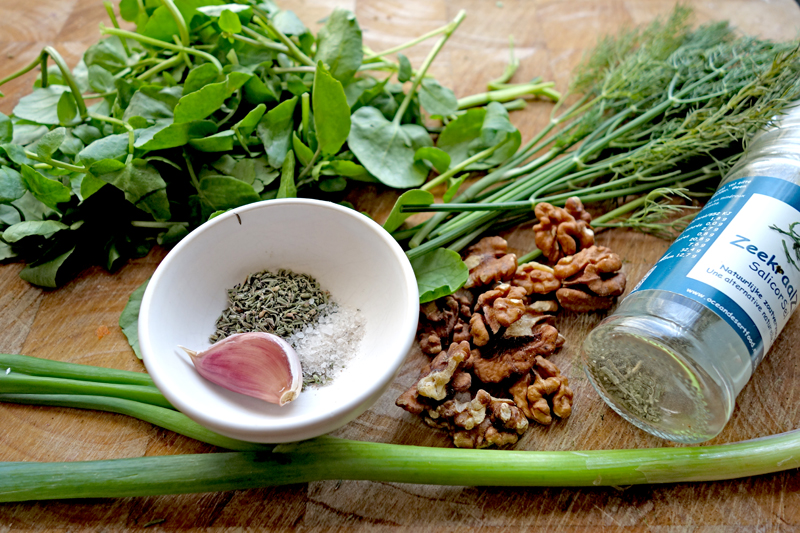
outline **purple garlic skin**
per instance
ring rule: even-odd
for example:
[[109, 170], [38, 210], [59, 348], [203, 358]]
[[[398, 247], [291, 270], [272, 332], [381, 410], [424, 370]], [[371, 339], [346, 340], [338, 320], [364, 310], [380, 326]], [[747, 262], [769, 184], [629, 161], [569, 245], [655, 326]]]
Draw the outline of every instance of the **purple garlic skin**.
[[252, 332], [232, 335], [215, 343], [200, 353], [182, 347], [192, 359], [195, 368], [202, 377], [229, 390], [263, 400], [267, 402], [283, 405], [297, 398], [302, 388], [302, 371], [299, 357], [293, 348], [284, 340], [276, 335], [260, 332]]

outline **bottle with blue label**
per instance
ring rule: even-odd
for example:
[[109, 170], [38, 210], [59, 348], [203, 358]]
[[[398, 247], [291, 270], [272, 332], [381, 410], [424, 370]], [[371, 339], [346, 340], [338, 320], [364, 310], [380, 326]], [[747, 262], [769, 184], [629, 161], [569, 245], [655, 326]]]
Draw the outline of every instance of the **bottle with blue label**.
[[732, 414], [736, 398], [800, 302], [800, 107], [795, 107], [774, 126], [754, 136], [743, 159], [725, 176], [718, 190], [680, 236], [613, 313], [590, 332], [583, 346], [582, 361], [592, 384], [611, 407], [633, 424], [662, 438], [685, 443], [704, 442], [720, 433]]

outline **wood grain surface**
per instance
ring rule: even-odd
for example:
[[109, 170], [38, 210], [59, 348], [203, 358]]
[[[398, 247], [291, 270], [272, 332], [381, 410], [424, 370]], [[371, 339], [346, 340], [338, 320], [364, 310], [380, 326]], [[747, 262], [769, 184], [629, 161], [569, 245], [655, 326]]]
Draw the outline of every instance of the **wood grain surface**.
[[[348, 481], [330, 481], [255, 490], [173, 496], [0, 504], [0, 531], [33, 530], [93, 531], [147, 528], [151, 530], [206, 528], [217, 530], [265, 529], [386, 529], [398, 526], [415, 531], [553, 529], [579, 529], [602, 526], [609, 529], [791, 531], [800, 527], [800, 477], [793, 471], [725, 482], [581, 489], [453, 487]], [[450, 21], [460, 9], [467, 9], [468, 17], [436, 61], [431, 73], [461, 96], [484, 90], [485, 83], [504, 71], [509, 34], [513, 35], [521, 67], [515, 79], [521, 81], [541, 75], [564, 90], [572, 67], [601, 35], [669, 13], [674, 2], [657, 0], [281, 0], [280, 6], [294, 10], [313, 29], [337, 5], [356, 12], [367, 44], [375, 51], [391, 47]], [[0, 265], [0, 351], [144, 372], [121, 332], [117, 321], [130, 293], [151, 274], [166, 252], [157, 250], [111, 274], [100, 268], [90, 269], [61, 289], [46, 292], [18, 279], [21, 264]], [[68, 461], [209, 452], [216, 449], [121, 415], [58, 408], [0, 405], [0, 461]], [[575, 394], [574, 414], [566, 421], [529, 429], [516, 448], [526, 450], [567, 450], [672, 446], [631, 426], [609, 409], [591, 388], [579, 368], [577, 352], [584, 335], [603, 315], [560, 315], [558, 325], [568, 343], [553, 359], [570, 378]], [[55, 46], [72, 66], [98, 37], [97, 24], [107, 18], [100, 0], [0, 0], [0, 79], [30, 62], [46, 44]], [[800, 426], [800, 376], [796, 347], [800, 341], [800, 318], [793, 318], [740, 396], [732, 420], [713, 444], [739, 441], [783, 432]], [[334, 434], [342, 437], [380, 442], [450, 447], [447, 435], [429, 428], [394, 405], [394, 399], [412, 383], [426, 357], [415, 348], [389, 391], [367, 412]], [[792, 0], [691, 0], [698, 22], [726, 18], [744, 32], [775, 39], [795, 38], [800, 27], [800, 7]], [[668, 247], [668, 242], [625, 230], [601, 233], [598, 241], [621, 253], [631, 287]], [[374, 187], [355, 190], [349, 199], [380, 221], [386, 216], [397, 194]], [[532, 101], [526, 110], [512, 113], [512, 120], [529, 139], [547, 119], [551, 104]], [[18, 98], [30, 92], [34, 72], [3, 87], [0, 111], [10, 114]], [[526, 252], [533, 244], [529, 224], [506, 235], [515, 251]], [[430, 42], [408, 51], [412, 63], [418, 65], [430, 47]]]

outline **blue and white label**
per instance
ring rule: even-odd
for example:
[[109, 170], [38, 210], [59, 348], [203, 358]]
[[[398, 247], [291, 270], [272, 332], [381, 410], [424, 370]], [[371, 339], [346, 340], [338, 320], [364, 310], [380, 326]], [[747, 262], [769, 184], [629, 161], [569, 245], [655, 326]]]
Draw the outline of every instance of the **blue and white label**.
[[800, 237], [800, 232], [794, 230], [793, 223], [800, 225], [800, 187], [783, 180], [767, 177], [738, 179], [721, 187], [699, 214], [633, 291], [659, 289], [681, 294], [702, 304], [728, 322], [749, 349], [754, 367], [761, 361], [799, 303], [800, 265], [796, 251], [800, 244], [792, 236]]

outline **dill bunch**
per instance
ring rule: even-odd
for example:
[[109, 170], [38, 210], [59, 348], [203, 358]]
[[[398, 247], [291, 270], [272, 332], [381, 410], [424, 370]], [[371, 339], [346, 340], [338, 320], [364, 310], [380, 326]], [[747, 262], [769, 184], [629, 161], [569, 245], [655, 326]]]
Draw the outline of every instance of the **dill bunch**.
[[[598, 220], [599, 225], [626, 226], [663, 235], [676, 228], [675, 221], [659, 223], [658, 215], [675, 215], [673, 208], [665, 208], [664, 196], [683, 196], [713, 191], [721, 176], [737, 160], [748, 139], [800, 97], [800, 50], [797, 42], [774, 42], [737, 34], [725, 21], [692, 28], [690, 9], [678, 6], [668, 18], [603, 39], [577, 67], [564, 100], [554, 108], [549, 124], [503, 166], [478, 180], [450, 203], [404, 207], [405, 212], [440, 211], [413, 231], [407, 254], [413, 259], [443, 245], [456, 250], [502, 220], [521, 221], [532, 217], [535, 204], [543, 200], [560, 206], [571, 196], [579, 196], [584, 203], [607, 202], [612, 211]], [[659, 201], [648, 201], [646, 196], [656, 190]]]

